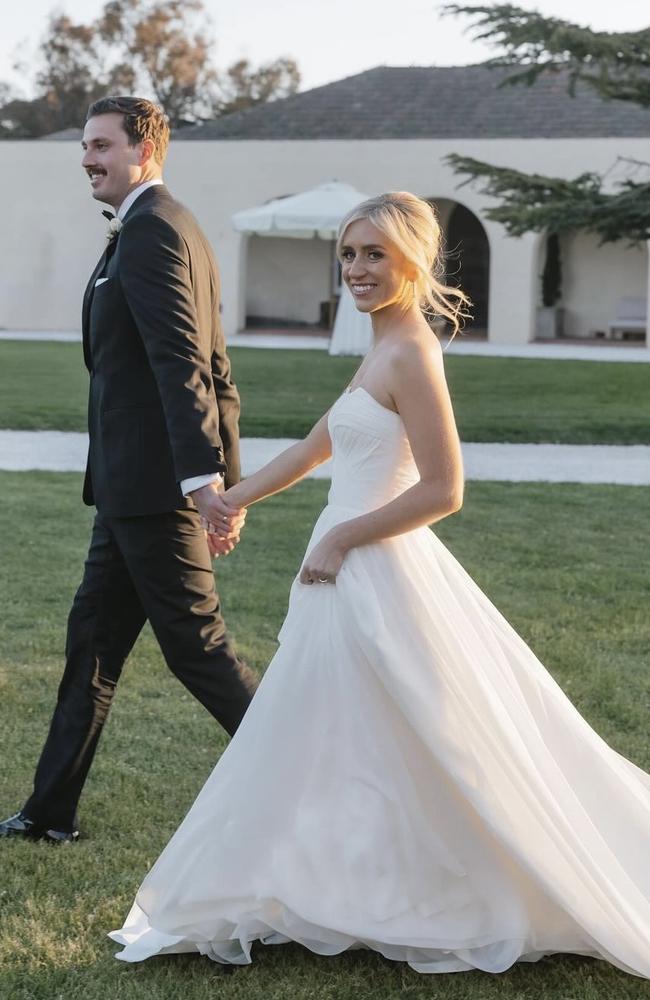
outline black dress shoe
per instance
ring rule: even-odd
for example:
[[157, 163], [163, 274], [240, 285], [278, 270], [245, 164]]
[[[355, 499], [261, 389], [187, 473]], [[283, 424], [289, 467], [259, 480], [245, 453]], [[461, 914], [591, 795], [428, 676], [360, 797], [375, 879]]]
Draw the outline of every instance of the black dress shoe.
[[0, 823], [0, 837], [6, 838], [11, 837], [34, 837], [35, 824], [25, 816], [22, 812], [19, 812]]
[[45, 829], [38, 826], [20, 811], [0, 824], [0, 838], [19, 837], [30, 839], [42, 839], [54, 844], [75, 842], [79, 836], [79, 831], [75, 830], [71, 832], [59, 831], [52, 829]]
[[76, 829], [70, 832], [59, 831], [52, 829], [46, 829], [40, 836], [41, 839], [53, 844], [74, 843], [79, 839], [79, 830]]

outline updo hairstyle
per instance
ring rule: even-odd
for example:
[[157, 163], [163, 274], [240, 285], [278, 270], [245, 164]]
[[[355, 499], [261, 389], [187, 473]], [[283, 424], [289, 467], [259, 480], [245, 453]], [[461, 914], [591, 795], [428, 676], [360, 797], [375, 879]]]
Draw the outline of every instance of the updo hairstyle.
[[397, 247], [416, 270], [413, 291], [414, 296], [429, 321], [442, 316], [451, 324], [453, 337], [470, 315], [467, 310], [472, 302], [461, 289], [444, 284], [444, 255], [441, 245], [441, 230], [433, 205], [409, 192], [388, 192], [366, 200], [349, 212], [342, 221], [338, 231], [337, 252], [340, 259], [346, 231], [353, 222], [366, 219], [385, 235], [388, 241]]

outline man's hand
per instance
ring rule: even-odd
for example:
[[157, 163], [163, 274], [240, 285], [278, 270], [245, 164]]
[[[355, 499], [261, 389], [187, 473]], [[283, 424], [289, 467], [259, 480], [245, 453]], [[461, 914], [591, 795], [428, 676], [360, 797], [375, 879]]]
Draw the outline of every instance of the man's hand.
[[227, 503], [221, 487], [214, 482], [194, 491], [190, 494], [200, 514], [206, 523], [209, 532], [225, 540], [238, 539], [246, 518], [246, 508], [236, 508]]
[[227, 555], [231, 553], [239, 541], [239, 536], [231, 538], [222, 538], [214, 532], [209, 532], [206, 527], [206, 538], [209, 552], [212, 559], [215, 559], [222, 555]]

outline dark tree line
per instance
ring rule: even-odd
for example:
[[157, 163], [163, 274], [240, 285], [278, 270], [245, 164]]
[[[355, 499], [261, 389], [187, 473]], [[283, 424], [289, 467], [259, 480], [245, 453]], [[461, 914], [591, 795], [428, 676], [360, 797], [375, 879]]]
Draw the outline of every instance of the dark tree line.
[[110, 93], [138, 93], [162, 104], [173, 127], [209, 119], [296, 92], [301, 78], [296, 62], [284, 57], [256, 67], [242, 59], [224, 70], [218, 70], [213, 61], [214, 46], [202, 0], [107, 0], [98, 17], [90, 23], [74, 23], [66, 14], [52, 13], [39, 52], [38, 68], [34, 78], [36, 96], [33, 100], [13, 99], [7, 84], [0, 84], [0, 137], [27, 138], [82, 125], [89, 103]]

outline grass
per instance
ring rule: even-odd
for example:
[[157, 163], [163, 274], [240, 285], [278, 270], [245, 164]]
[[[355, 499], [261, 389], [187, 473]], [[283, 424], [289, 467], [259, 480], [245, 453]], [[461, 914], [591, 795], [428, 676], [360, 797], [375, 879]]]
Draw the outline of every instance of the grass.
[[[601, 963], [566, 955], [515, 968], [499, 977], [477, 973], [426, 978], [371, 953], [355, 952], [328, 959], [316, 957], [294, 946], [254, 949], [254, 966], [229, 972], [198, 957], [166, 957], [133, 967], [116, 962], [105, 932], [121, 924], [141, 878], [177, 825], [226, 742], [209, 718], [166, 671], [150, 632], [144, 631], [129, 662], [82, 802], [81, 819], [86, 838], [70, 850], [10, 842], [0, 846], [3, 875], [0, 891], [0, 996], [19, 1000], [217, 1000], [392, 1000], [634, 1000], [648, 996], [648, 984]], [[639, 555], [639, 539], [648, 536], [650, 517], [642, 488], [469, 483], [464, 511], [439, 527], [437, 532], [543, 660], [591, 724], [619, 751], [649, 769], [647, 648], [650, 643], [650, 567]], [[91, 516], [78, 500], [81, 483], [77, 474], [0, 473], [2, 558], [0, 573], [0, 686], [1, 803], [7, 811], [20, 804], [27, 791], [48, 722], [60, 672], [66, 613], [80, 574]], [[325, 500], [325, 484], [311, 481], [252, 510], [244, 540], [233, 556], [215, 564], [226, 615], [241, 652], [261, 671], [272, 655], [289, 588], [313, 520]]]
[[[454, 357], [451, 353], [445, 361], [462, 439], [466, 441], [495, 441], [621, 444], [650, 443], [650, 366], [644, 364], [530, 360], [507, 358]], [[263, 437], [295, 437], [304, 435], [346, 385], [358, 364], [357, 358], [331, 358], [321, 351], [234, 349], [230, 351], [235, 376], [242, 396], [241, 435]], [[0, 343], [0, 427], [19, 429], [49, 429], [85, 431], [87, 380], [78, 344], [5, 341]]]

